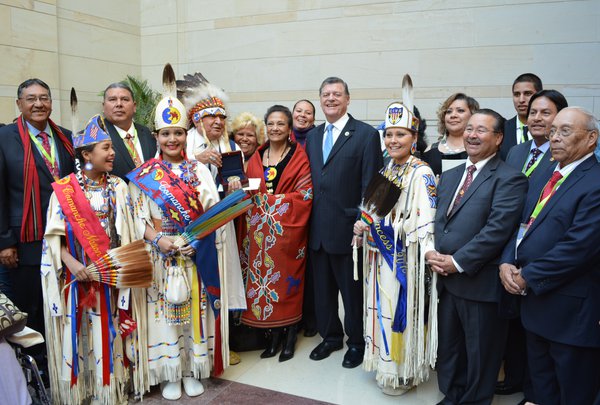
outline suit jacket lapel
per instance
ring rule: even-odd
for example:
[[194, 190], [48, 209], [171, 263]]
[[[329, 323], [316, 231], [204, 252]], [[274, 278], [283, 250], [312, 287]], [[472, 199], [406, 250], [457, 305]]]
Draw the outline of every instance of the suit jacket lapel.
[[310, 158], [311, 162], [314, 160], [319, 168], [324, 166], [323, 157], [323, 141], [325, 124], [322, 124], [312, 130], [316, 132], [314, 132], [314, 138], [314, 142], [311, 141], [312, 147], [312, 152]]
[[446, 189], [448, 194], [446, 198], [441, 199], [442, 203], [438, 207], [438, 212], [443, 213], [442, 218], [448, 218], [447, 214], [448, 210], [454, 199], [454, 195], [461, 179], [465, 168], [464, 164], [457, 166], [463, 169], [458, 171], [458, 169], [449, 171], [444, 174], [444, 181], [448, 183], [448, 187]]
[[146, 131], [139, 125], [135, 124], [136, 129], [143, 154], [142, 159], [144, 162], [154, 157], [153, 149], [153, 145], [154, 139], [152, 136], [146, 136]]
[[135, 165], [123, 140], [112, 123], [105, 119], [106, 126], [110, 135], [117, 158], [117, 159], [121, 158], [127, 168], [127, 172], [135, 169]]
[[[451, 217], [453, 217], [466, 203], [476, 191], [491, 175], [493, 170], [494, 172], [499, 163], [499, 157], [497, 153], [482, 169], [480, 173], [476, 177], [473, 181], [470, 187], [466, 191], [457, 208], [453, 210]], [[456, 191], [456, 188], [453, 190]]]
[[547, 202], [536, 218], [531, 227], [526, 233], [524, 237], [525, 238], [541, 223], [550, 211], [559, 201], [563, 196], [567, 195], [568, 191], [579, 181], [580, 181], [587, 170], [595, 163], [596, 159], [594, 155], [583, 162], [569, 174], [567, 178], [561, 186], [556, 191]]
[[349, 115], [349, 119], [345, 126], [342, 130], [336, 141], [333, 146], [325, 165], [333, 158], [353, 134], [355, 130], [355, 122], [352, 116]]

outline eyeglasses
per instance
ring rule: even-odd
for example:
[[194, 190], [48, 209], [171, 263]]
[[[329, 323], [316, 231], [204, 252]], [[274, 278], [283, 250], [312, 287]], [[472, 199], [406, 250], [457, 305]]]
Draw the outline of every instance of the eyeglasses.
[[566, 127], [556, 128], [552, 127], [548, 135], [546, 137], [548, 140], [552, 138], [556, 135], [560, 137], [561, 138], [565, 138], [570, 136], [574, 133], [578, 131], [592, 131], [587, 129], [581, 128], [574, 129], [570, 127]]
[[498, 131], [496, 131], [490, 130], [484, 127], [481, 127], [475, 128], [467, 126], [464, 131], [465, 134], [470, 135], [474, 132], [478, 135], [482, 136], [490, 132], [494, 133]]
[[42, 95], [40, 96], [28, 96], [24, 98], [22, 97], [18, 99], [24, 100], [27, 104], [35, 104], [38, 100], [42, 103], [45, 104], [51, 101], [51, 97], [48, 95]]

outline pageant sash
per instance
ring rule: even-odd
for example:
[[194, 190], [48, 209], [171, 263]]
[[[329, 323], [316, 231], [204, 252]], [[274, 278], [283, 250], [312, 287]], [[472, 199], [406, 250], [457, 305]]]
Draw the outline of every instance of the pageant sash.
[[52, 184], [54, 190], [63, 212], [67, 220], [71, 226], [75, 237], [79, 241], [88, 257], [93, 261], [99, 260], [110, 249], [110, 242], [109, 238], [81, 188], [74, 174], [68, 176], [58, 180]]
[[181, 179], [173, 173], [171, 169], [158, 159], [151, 159], [132, 171], [125, 176], [159, 206], [164, 213], [177, 227], [179, 232], [183, 232], [188, 224], [203, 213], [203, 208], [198, 199], [196, 191], [190, 187]]
[[394, 227], [382, 225], [384, 219], [371, 224], [371, 234], [376, 245], [379, 251], [390, 268], [394, 270], [394, 256], [395, 258], [396, 277], [400, 284], [400, 290], [392, 327], [392, 332], [402, 332], [406, 329], [407, 301], [407, 288], [406, 267], [402, 242], [395, 243], [394, 238]]

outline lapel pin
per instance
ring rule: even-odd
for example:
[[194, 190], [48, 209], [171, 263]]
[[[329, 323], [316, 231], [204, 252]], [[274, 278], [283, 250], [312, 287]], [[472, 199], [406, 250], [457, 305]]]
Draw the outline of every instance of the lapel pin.
[[344, 134], [345, 136], [349, 136], [350, 134], [349, 130], [348, 132], [347, 130]]

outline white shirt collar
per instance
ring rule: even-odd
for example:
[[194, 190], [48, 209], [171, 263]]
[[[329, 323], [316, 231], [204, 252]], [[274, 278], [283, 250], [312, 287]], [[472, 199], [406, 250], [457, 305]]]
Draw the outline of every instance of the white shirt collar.
[[476, 163], [474, 163], [470, 160], [470, 156], [469, 159], [468, 157], [466, 162], [465, 169], [471, 165], [475, 165], [477, 170], [476, 171], [477, 173], [481, 171], [481, 169], [497, 154], [495, 153], [484, 159]]
[[556, 165], [554, 172], [555, 171], [559, 171], [563, 177], [565, 177], [575, 170], [576, 167], [591, 156], [594, 155], [592, 151], [581, 158], [575, 161], [568, 164], [562, 168], [560, 168], [560, 163]]
[[129, 134], [133, 137], [134, 135], [135, 137], [135, 126], [133, 120], [131, 126], [127, 131], [126, 131], [115, 125], [114, 126], [117, 131], [119, 135], [122, 139], [125, 139], [126, 135]]
[[348, 113], [345, 113], [342, 117], [337, 120], [336, 122], [330, 123], [326, 120], [325, 123], [325, 130], [329, 124], [333, 124], [334, 128], [338, 131], [341, 132], [346, 125], [349, 119], [349, 117]]

